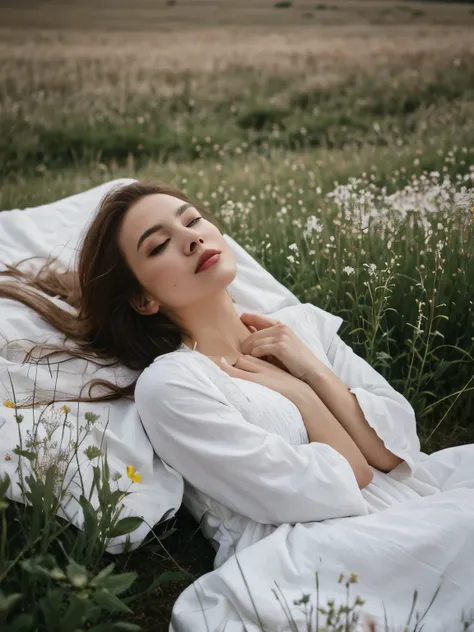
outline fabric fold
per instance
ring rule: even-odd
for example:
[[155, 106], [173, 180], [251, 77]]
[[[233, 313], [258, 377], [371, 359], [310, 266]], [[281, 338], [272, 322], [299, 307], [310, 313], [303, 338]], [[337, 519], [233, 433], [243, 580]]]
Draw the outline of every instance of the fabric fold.
[[171, 467], [176, 468], [193, 487], [228, 508], [257, 522], [275, 524], [303, 522], [367, 513], [367, 508], [351, 467], [343, 456], [326, 444], [313, 442], [292, 446], [280, 436], [247, 421], [240, 412], [226, 401], [225, 397], [207, 376], [196, 370], [192, 355], [177, 352], [158, 359], [138, 379], [135, 396], [138, 411], [155, 450]]

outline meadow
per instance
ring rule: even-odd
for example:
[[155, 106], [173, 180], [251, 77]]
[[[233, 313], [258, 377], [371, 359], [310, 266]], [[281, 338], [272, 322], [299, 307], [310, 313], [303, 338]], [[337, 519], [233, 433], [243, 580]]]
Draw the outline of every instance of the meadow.
[[[87, 2], [68, 7], [60, 0], [37, 5], [26, 0], [20, 8], [0, 8], [0, 209], [29, 207], [52, 201], [121, 176], [172, 182], [222, 220], [228, 232], [303, 302], [311, 302], [345, 319], [339, 334], [411, 402], [416, 411], [422, 448], [427, 452], [474, 441], [474, 185], [474, 4], [415, 2], [404, 0], [336, 0], [332, 2], [156, 2], [138, 1], [131, 10], [126, 2]], [[161, 545], [145, 546], [131, 555], [112, 559], [122, 571], [136, 570], [143, 580], [168, 571], [184, 570], [196, 577], [212, 568], [212, 551], [183, 507], [163, 529]], [[134, 604], [129, 620], [149, 631], [165, 630], [173, 601], [190, 580], [163, 585]]]

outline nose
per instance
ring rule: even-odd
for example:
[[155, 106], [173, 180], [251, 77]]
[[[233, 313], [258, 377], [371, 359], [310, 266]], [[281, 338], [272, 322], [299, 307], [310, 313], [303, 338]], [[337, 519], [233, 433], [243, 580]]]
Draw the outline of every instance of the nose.
[[187, 244], [187, 254], [192, 254], [196, 248], [198, 248], [200, 243], [201, 245], [205, 242], [204, 241], [201, 237], [194, 236], [186, 242]]

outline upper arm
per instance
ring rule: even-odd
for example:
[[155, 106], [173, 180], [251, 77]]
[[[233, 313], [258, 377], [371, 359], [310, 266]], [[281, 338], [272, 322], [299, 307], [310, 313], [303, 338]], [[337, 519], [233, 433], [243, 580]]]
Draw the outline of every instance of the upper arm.
[[316, 443], [292, 446], [280, 436], [249, 423], [202, 371], [200, 365], [195, 372], [186, 363], [173, 364], [164, 358], [151, 365], [139, 378], [135, 395], [138, 411], [150, 439], [158, 455], [180, 473], [193, 486], [236, 512], [263, 523], [305, 522], [366, 513], [367, 509], [351, 467], [343, 456], [326, 444]]

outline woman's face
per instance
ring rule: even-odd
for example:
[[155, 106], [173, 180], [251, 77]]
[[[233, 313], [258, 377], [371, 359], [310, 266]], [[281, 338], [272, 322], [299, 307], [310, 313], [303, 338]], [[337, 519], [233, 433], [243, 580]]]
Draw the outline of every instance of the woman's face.
[[[160, 193], [145, 196], [132, 205], [124, 217], [119, 234], [119, 246], [130, 268], [144, 290], [144, 296], [156, 306], [171, 314], [194, 303], [206, 300], [224, 290], [236, 276], [236, 265], [234, 257], [222, 234], [216, 226], [204, 218], [192, 205], [172, 196]], [[195, 272], [200, 255], [207, 249], [214, 249], [221, 252], [219, 261], [204, 271]]]

